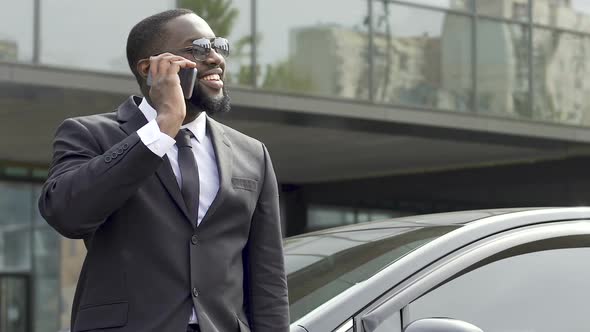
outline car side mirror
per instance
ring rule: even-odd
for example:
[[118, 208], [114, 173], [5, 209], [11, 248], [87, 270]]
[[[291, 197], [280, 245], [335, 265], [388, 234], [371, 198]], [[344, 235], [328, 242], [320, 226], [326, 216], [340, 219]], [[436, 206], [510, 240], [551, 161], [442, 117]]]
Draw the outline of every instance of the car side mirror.
[[448, 318], [428, 318], [424, 319], [420, 319], [409, 324], [404, 330], [404, 332], [483, 332], [483, 330], [472, 324], [459, 320]]

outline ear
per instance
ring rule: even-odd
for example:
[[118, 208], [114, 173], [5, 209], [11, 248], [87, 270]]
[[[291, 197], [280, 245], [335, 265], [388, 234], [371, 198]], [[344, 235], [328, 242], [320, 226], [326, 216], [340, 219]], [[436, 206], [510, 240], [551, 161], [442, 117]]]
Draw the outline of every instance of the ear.
[[146, 80], [148, 75], [150, 66], [150, 62], [149, 59], [142, 59], [138, 61], [136, 65], [136, 69], [139, 75], [145, 79], [143, 80]]

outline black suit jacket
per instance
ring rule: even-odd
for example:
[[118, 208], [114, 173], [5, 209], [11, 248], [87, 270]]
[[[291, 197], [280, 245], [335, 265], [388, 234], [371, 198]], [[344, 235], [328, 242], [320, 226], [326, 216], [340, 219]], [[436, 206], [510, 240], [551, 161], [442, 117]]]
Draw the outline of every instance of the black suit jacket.
[[142, 143], [136, 131], [148, 122], [136, 105], [141, 100], [132, 96], [114, 112], [65, 120], [59, 127], [55, 136], [53, 162], [39, 201], [40, 211], [49, 224], [66, 237], [84, 239], [87, 251], [75, 295], [72, 316], [72, 331], [151, 331], [166, 332], [185, 331], [192, 308], [196, 307], [199, 324], [203, 332], [252, 331], [288, 331], [288, 304], [279, 216], [277, 182], [267, 150], [263, 144], [209, 118], [207, 124], [217, 158], [220, 177], [220, 190], [199, 226], [195, 228], [189, 219], [181, 193], [167, 158], [159, 158]]

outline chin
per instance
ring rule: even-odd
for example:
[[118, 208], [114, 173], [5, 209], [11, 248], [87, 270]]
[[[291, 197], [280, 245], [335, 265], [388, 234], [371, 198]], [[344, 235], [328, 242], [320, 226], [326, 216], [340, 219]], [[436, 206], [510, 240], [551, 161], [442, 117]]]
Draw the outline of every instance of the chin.
[[224, 89], [222, 89], [214, 93], [207, 93], [207, 96], [211, 99], [216, 100], [220, 100], [225, 97]]
[[221, 89], [218, 93], [213, 94], [208, 91], [202, 89], [196, 88], [193, 93], [193, 95], [189, 101], [192, 106], [191, 109], [195, 109], [197, 112], [204, 111], [209, 115], [214, 115], [216, 114], [229, 112], [230, 108], [230, 99], [226, 89], [225, 88]]

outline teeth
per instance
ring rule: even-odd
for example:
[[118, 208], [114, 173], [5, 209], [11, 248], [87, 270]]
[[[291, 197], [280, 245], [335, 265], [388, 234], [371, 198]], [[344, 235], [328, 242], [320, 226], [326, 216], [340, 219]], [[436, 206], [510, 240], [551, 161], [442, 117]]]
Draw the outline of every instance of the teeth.
[[213, 75], [209, 75], [202, 78], [204, 80], [209, 80], [207, 81], [214, 80], [220, 80], [220, 76], [217, 74], [211, 74]]

